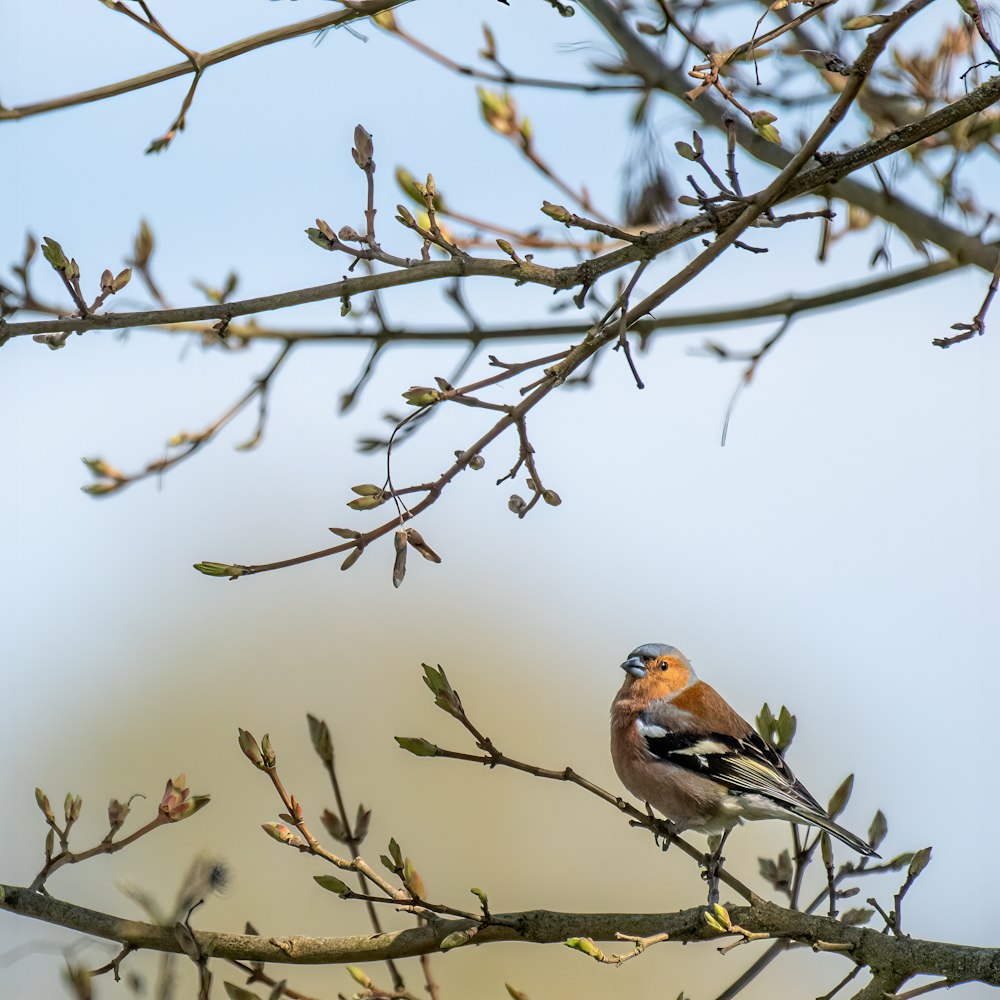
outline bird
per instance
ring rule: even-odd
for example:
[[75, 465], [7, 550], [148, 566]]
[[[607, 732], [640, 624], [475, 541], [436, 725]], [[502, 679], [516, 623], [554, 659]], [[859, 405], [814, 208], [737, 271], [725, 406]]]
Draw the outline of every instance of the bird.
[[[611, 753], [616, 772], [627, 789], [669, 819], [679, 829], [725, 836], [744, 820], [775, 818], [823, 829], [865, 857], [878, 855], [868, 843], [835, 822], [793, 773], [780, 754], [709, 685], [699, 679], [687, 657], [671, 644], [649, 643], [636, 647], [621, 665], [627, 676], [611, 707]], [[721, 841], [713, 856], [717, 869], [721, 859]]]

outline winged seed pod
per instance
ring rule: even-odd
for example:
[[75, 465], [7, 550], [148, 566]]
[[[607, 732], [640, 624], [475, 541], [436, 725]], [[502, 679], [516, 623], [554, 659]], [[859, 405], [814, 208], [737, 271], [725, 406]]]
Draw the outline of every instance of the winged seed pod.
[[395, 532], [394, 539], [395, 555], [392, 576], [392, 581], [394, 588], [399, 588], [405, 576], [406, 568], [406, 559], [408, 540], [408, 529], [400, 529]]
[[441, 558], [425, 541], [420, 533], [415, 528], [408, 528], [407, 541], [427, 560], [436, 563], [441, 563]]

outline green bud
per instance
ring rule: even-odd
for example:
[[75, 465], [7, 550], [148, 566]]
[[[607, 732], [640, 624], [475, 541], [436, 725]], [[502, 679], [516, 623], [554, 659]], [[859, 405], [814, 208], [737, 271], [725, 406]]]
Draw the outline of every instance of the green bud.
[[542, 498], [547, 505], [558, 506], [562, 503], [561, 498], [554, 490], [547, 489], [542, 494]]
[[[257, 994], [233, 983], [226, 981], [223, 985], [229, 1000], [260, 1000]], [[197, 950], [196, 948], [195, 960], [198, 960]]]
[[498, 246], [503, 252], [509, 256], [514, 257], [514, 251], [510, 242], [504, 239], [497, 239], [496, 242]]
[[427, 740], [422, 738], [400, 737], [393, 737], [399, 746], [403, 749], [417, 756], [424, 757], [429, 757], [436, 756], [438, 752], [438, 748]]
[[324, 763], [331, 764], [334, 758], [334, 753], [329, 728], [326, 722], [308, 713], [307, 720], [310, 736], [315, 752]]
[[831, 838], [828, 832], [823, 831], [820, 836], [820, 842], [822, 859], [824, 864], [828, 869], [832, 868], [834, 860]]
[[361, 533], [352, 529], [331, 527], [329, 530], [339, 537], [349, 540], [355, 540], [361, 538]]
[[468, 466], [471, 470], [478, 471], [485, 467], [485, 460], [482, 455], [476, 454], [469, 459]]
[[120, 482], [109, 482], [105, 481], [86, 485], [81, 487], [81, 491], [92, 496], [100, 496], [110, 494], [120, 489], [124, 484]]
[[330, 245], [330, 241], [316, 228], [307, 228], [304, 231], [311, 242], [325, 250], [332, 251], [333, 247]]
[[276, 763], [276, 754], [272, 747], [269, 734], [265, 734], [261, 741], [260, 746], [263, 762], [266, 768], [274, 767]]
[[227, 576], [230, 580], [234, 580], [248, 573], [248, 568], [244, 566], [232, 565], [215, 562], [202, 562], [193, 565], [193, 568], [205, 575], [216, 577]]
[[781, 141], [780, 134], [776, 128], [772, 125], [768, 124], [760, 127], [754, 127], [760, 137], [770, 143], [777, 145], [781, 145]]
[[580, 937], [572, 937], [567, 939], [564, 943], [567, 947], [581, 952], [598, 960], [604, 957], [602, 952], [591, 939]]
[[368, 496], [361, 496], [354, 500], [347, 503], [348, 508], [358, 511], [365, 511], [374, 509], [383, 504], [386, 499], [384, 495], [370, 495]]
[[[277, 822], [270, 822], [261, 825], [261, 828], [271, 837], [279, 842], [295, 847], [306, 847], [305, 841], [287, 826], [285, 824]], [[318, 882], [320, 877], [316, 877]]]
[[360, 545], [350, 552], [341, 565], [341, 571], [345, 571], [351, 568], [358, 560], [361, 556], [364, 550]]
[[871, 846], [876, 849], [883, 841], [887, 833], [887, 821], [885, 816], [880, 809], [875, 815], [869, 828], [868, 835], [868, 841]]
[[915, 852], [908, 868], [908, 878], [912, 879], [917, 877], [927, 866], [931, 858], [932, 847], [926, 847]]
[[551, 203], [547, 201], [543, 201], [541, 210], [546, 215], [556, 221], [568, 225], [572, 222], [572, 215], [564, 206]]
[[757, 111], [751, 113], [750, 117], [751, 123], [755, 128], [760, 128], [776, 121], [778, 117], [767, 111]]
[[[843, 30], [861, 30], [883, 24], [889, 20], [889, 16], [883, 15], [871, 14], [851, 18], [845, 21], [842, 25]], [[964, 7], [963, 0], [958, 0], [959, 4]]]
[[475, 929], [468, 930], [456, 931], [449, 934], [443, 939], [439, 947], [441, 951], [447, 951], [465, 944], [469, 942], [475, 935]]
[[420, 899], [426, 898], [426, 889], [422, 878], [419, 873], [415, 868], [410, 858], [406, 857], [402, 866], [402, 874], [403, 880], [407, 888], [414, 897]]
[[419, 386], [411, 386], [409, 389], [401, 394], [406, 401], [408, 405], [417, 406], [421, 407], [431, 405], [441, 400], [442, 396], [438, 390], [429, 387]]
[[776, 721], [777, 748], [782, 752], [788, 749], [794, 737], [796, 731], [797, 723], [796, 717], [790, 713], [786, 707], [782, 706]]
[[351, 895], [352, 891], [348, 885], [340, 879], [335, 876], [329, 875], [323, 875], [319, 876], [314, 876], [314, 881], [321, 887], [338, 895], [343, 898]]
[[351, 977], [363, 988], [371, 991], [375, 989], [374, 985], [371, 979], [365, 974], [363, 970], [356, 966], [347, 966], [346, 970]]
[[48, 798], [42, 790], [36, 787], [35, 792], [36, 803], [44, 815], [46, 820], [51, 823], [54, 823], [54, 815]]
[[835, 792], [831, 798], [828, 805], [828, 814], [833, 820], [842, 813], [847, 804], [853, 789], [854, 777], [853, 773], [847, 776]]
[[354, 141], [355, 145], [352, 149], [352, 156], [359, 168], [366, 170], [371, 166], [373, 151], [373, 145], [371, 136], [361, 125], [357, 125], [354, 131]]
[[44, 237], [42, 247], [43, 256], [57, 272], [65, 272], [69, 266], [69, 262], [60, 244], [50, 237]]
[[391, 856], [396, 869], [402, 869], [403, 860], [401, 850], [395, 838], [391, 838], [388, 847]]
[[698, 159], [698, 155], [689, 143], [681, 141], [677, 141], [675, 144], [675, 148], [678, 154], [683, 158], [690, 161], [694, 161]]

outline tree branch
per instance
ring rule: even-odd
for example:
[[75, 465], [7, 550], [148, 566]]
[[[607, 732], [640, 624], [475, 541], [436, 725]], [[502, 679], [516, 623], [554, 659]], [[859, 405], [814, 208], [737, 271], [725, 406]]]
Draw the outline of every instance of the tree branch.
[[[202, 74], [208, 67], [272, 44], [370, 17], [382, 11], [398, 6], [407, 0], [357, 0], [349, 8], [252, 35], [198, 55]], [[0, 121], [21, 119], [59, 109], [95, 102], [151, 86], [195, 72], [195, 67], [191, 61], [184, 61], [132, 78], [82, 92], [11, 108], [0, 107]]]
[[[992, 271], [995, 258], [993, 251], [979, 240], [962, 232], [897, 196], [875, 191], [855, 181], [843, 179], [838, 184], [836, 195], [897, 227], [915, 242], [929, 242], [938, 246], [960, 261], [974, 264], [986, 271]], [[634, 32], [610, 0], [580, 0], [582, 4], [626, 55], [629, 68], [636, 73], [650, 86], [682, 99], [689, 89], [689, 79], [683, 72], [670, 66]], [[740, 120], [733, 120], [732, 128], [741, 147], [757, 159], [782, 170], [791, 161], [792, 154], [780, 147], [761, 138], [752, 127]], [[706, 94], [689, 106], [707, 125], [718, 127], [729, 111]], [[983, 107], [1000, 100], [1000, 79], [994, 78], [968, 96], [988, 88], [989, 99]], [[913, 126], [896, 130], [895, 151], [906, 147], [906, 143], [900, 143], [898, 134]], [[803, 193], [797, 184], [790, 189], [796, 195]], [[983, 109], [970, 103], [968, 113]], [[963, 103], [964, 98], [947, 107], [954, 109]], [[813, 172], [799, 178], [799, 185]]]
[[[230, 934], [208, 931], [193, 932], [201, 953], [209, 958], [291, 964], [338, 964], [412, 957], [439, 951], [441, 942], [453, 932], [478, 927], [473, 941], [478, 945], [504, 941], [560, 943], [573, 936], [613, 942], [619, 933], [643, 938], [667, 932], [674, 943], [719, 940], [703, 919], [703, 906], [671, 913], [569, 913], [541, 910], [494, 914], [493, 923], [483, 926], [469, 920], [437, 920], [433, 925], [390, 931], [374, 938], [371, 934], [341, 937], [284, 937]], [[827, 917], [811, 916], [762, 901], [755, 906], [729, 907], [731, 920], [745, 930], [816, 946], [821, 943], [850, 947], [850, 961], [912, 975], [927, 974], [962, 982], [977, 981], [1000, 987], [1000, 950], [884, 935], [871, 929], [850, 927]], [[183, 951], [171, 929], [106, 914], [14, 886], [0, 885], [0, 909], [134, 947], [173, 953]]]

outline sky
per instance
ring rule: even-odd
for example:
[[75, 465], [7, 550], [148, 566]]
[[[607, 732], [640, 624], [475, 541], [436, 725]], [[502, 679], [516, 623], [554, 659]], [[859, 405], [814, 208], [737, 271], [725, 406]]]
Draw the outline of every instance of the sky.
[[[607, 748], [607, 712], [631, 648], [652, 641], [676, 644], [744, 716], [785, 703], [799, 718], [790, 764], [822, 802], [850, 771], [857, 777], [843, 823], [863, 834], [877, 808], [889, 817], [885, 856], [933, 844], [933, 862], [906, 898], [906, 930], [917, 937], [992, 944], [981, 853], [998, 811], [984, 778], [999, 684], [991, 629], [998, 597], [996, 343], [990, 335], [942, 352], [930, 341], [977, 311], [989, 278], [966, 269], [914, 290], [798, 319], [738, 400], [724, 449], [720, 429], [741, 370], [704, 356], [705, 339], [753, 350], [776, 328], [771, 322], [661, 335], [636, 359], [647, 388], [638, 392], [620, 355], [603, 358], [589, 386], [559, 390], [528, 421], [541, 473], [564, 502], [518, 520], [506, 509], [511, 487], [493, 485], [516, 458], [516, 441], [504, 437], [417, 524], [444, 562], [413, 562], [401, 589], [391, 588], [392, 543], [377, 545], [347, 574], [331, 559], [231, 583], [195, 574], [196, 560], [261, 563], [331, 545], [328, 526], [368, 527], [376, 516], [349, 512], [350, 485], [382, 480], [384, 458], [356, 452], [356, 439], [383, 431], [405, 388], [451, 373], [460, 346], [390, 350], [351, 413], [337, 409], [364, 358], [363, 348], [319, 345], [295, 351], [274, 387], [263, 444], [249, 454], [234, 450], [254, 426], [248, 412], [201, 453], [164, 476], [98, 501], [83, 494], [86, 455], [132, 470], [163, 453], [166, 439], [214, 419], [271, 363], [273, 344], [225, 354], [179, 335], [147, 330], [74, 336], [60, 352], [20, 339], [0, 352], [0, 454], [6, 518], [0, 538], [0, 663], [9, 765], [0, 776], [8, 823], [2, 881], [26, 885], [39, 867], [45, 830], [32, 791], [83, 796], [79, 847], [103, 837], [105, 801], [141, 791], [151, 813], [167, 777], [185, 771], [194, 791], [214, 794], [210, 809], [121, 853], [57, 873], [52, 894], [138, 919], [120, 886], [132, 882], [167, 902], [198, 851], [226, 858], [233, 885], [202, 909], [196, 927], [239, 931], [248, 918], [265, 933], [363, 933], [364, 912], [314, 888], [318, 865], [260, 834], [279, 804], [236, 748], [237, 726], [275, 740], [285, 779], [315, 817], [330, 796], [308, 742], [307, 711], [329, 720], [347, 798], [374, 808], [368, 856], [396, 836], [438, 899], [465, 907], [471, 885], [487, 889], [493, 909], [672, 910], [704, 901], [696, 870], [679, 854], [662, 855], [617, 814], [579, 790], [401, 753], [392, 736], [417, 734], [454, 749], [473, 749], [422, 688], [420, 662], [442, 663], [478, 726], [510, 755], [551, 767], [569, 766], [618, 792]], [[241, 297], [337, 280], [345, 265], [304, 238], [315, 217], [360, 228], [365, 186], [349, 152], [357, 122], [374, 134], [382, 241], [397, 253], [416, 249], [393, 223], [395, 165], [433, 174], [452, 205], [515, 225], [539, 225], [541, 200], [566, 200], [479, 121], [474, 87], [371, 27], [281, 43], [211, 69], [201, 82], [185, 132], [159, 157], [142, 153], [177, 113], [184, 80], [0, 128], [0, 268], [18, 260], [26, 232], [57, 238], [90, 280], [121, 265], [141, 217], [156, 233], [156, 276], [172, 303], [204, 302], [193, 280], [218, 284], [235, 269]], [[563, 948], [507, 945], [459, 951], [434, 959], [445, 996], [503, 996], [508, 981], [532, 996], [715, 996], [754, 956], [665, 945], [614, 971]], [[166, 45], [101, 5], [48, 0], [0, 7], [0, 98], [9, 106], [108, 82], [177, 61]], [[520, 71], [576, 78], [610, 50], [584, 12], [560, 19], [544, 3], [421, 3], [400, 10], [402, 24], [471, 63], [488, 19], [505, 60]], [[877, 229], [836, 243], [825, 266], [815, 264], [816, 226], [809, 223], [760, 236], [768, 255], [726, 255], [670, 304], [678, 312], [800, 294], [867, 276]], [[515, 93], [543, 155], [610, 213], [618, 210], [623, 167], [634, 153], [626, 99], [526, 90]], [[198, 50], [330, 9], [324, 3], [174, 3], [164, 23]], [[0, 983], [6, 996], [61, 996], [59, 953], [74, 936], [0, 914]], [[486, 426], [479, 413], [444, 413], [395, 455], [396, 482], [432, 479]], [[470, 306], [484, 324], [507, 325], [546, 318], [550, 292], [480, 279], [468, 284]], [[841, 958], [793, 953], [744, 994], [759, 998], [804, 982], [819, 996], [847, 971]], [[461, 323], [438, 289], [416, 286], [384, 298], [392, 322], [423, 327]], [[764, 822], [736, 832], [727, 850], [733, 872], [760, 888], [756, 859], [787, 846], [787, 828]], [[652, 110], [668, 166], [680, 184], [687, 167], [671, 150], [693, 119], [663, 99]], [[338, 968], [288, 971], [290, 986], [325, 997], [353, 987]], [[306, 327], [348, 329], [335, 300], [268, 318]], [[502, 360], [526, 360], [565, 343], [502, 344]], [[891, 244], [898, 268], [918, 259], [898, 235]], [[36, 266], [38, 290], [58, 300], [59, 284]], [[966, 177], [983, 191], [995, 166], [984, 163]], [[110, 952], [94, 944], [74, 953], [100, 965]], [[129, 287], [117, 309], [146, 303], [141, 287]], [[863, 885], [887, 903], [898, 882]], [[954, 994], [973, 1000], [987, 991], [971, 985]], [[679, 247], [667, 263], [678, 268], [691, 254]], [[479, 356], [468, 378], [492, 374]], [[767, 174], [746, 162], [746, 183]], [[925, 189], [903, 191], [930, 207]]]

